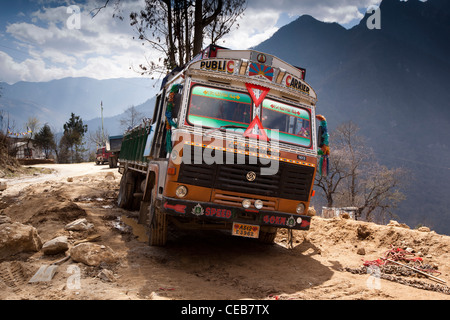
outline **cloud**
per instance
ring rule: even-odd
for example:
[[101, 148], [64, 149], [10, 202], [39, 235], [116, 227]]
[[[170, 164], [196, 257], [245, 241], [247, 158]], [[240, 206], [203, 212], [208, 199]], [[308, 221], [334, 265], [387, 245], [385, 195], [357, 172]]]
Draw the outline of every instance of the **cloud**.
[[303, 15], [310, 15], [319, 20], [325, 22], [336, 22], [342, 24], [347, 24], [353, 21], [358, 21], [364, 17], [361, 13], [361, 9], [366, 9], [372, 5], [378, 5], [382, 0], [280, 0], [276, 1], [270, 0], [248, 0], [248, 5], [243, 17], [238, 22], [240, 27], [223, 38], [224, 42], [218, 43], [232, 49], [247, 49], [257, 45], [272, 36], [278, 29], [283, 15], [292, 18]]
[[[104, 5], [104, 0], [90, 0], [79, 2], [79, 28], [71, 28], [68, 23], [75, 13], [67, 8], [75, 1], [63, 0], [29, 0], [39, 5], [38, 9], [27, 16], [21, 11], [15, 14], [7, 25], [5, 34], [0, 34], [2, 41], [1, 49], [9, 47], [10, 51], [0, 52], [0, 81], [11, 83], [22, 80], [27, 81], [43, 81], [72, 76], [83, 76], [101, 79], [123, 77], [135, 77], [140, 75], [132, 70], [147, 59], [155, 61], [160, 56], [148, 46], [142, 46], [141, 41], [132, 39], [136, 35], [129, 23], [128, 12], [140, 10], [144, 5], [144, 0], [121, 0], [120, 10], [124, 17], [123, 21], [112, 16], [116, 9], [113, 2], [92, 19], [91, 11]], [[307, 14], [326, 22], [337, 22], [343, 24], [362, 18], [361, 8], [367, 8], [373, 4], [378, 5], [382, 0], [249, 0], [243, 17], [238, 20], [239, 26], [217, 44], [234, 49], [246, 49], [257, 45], [270, 37], [288, 20], [301, 15]], [[21, 57], [17, 59], [17, 51], [21, 51]]]
[[237, 23], [239, 23], [239, 28], [233, 31], [217, 43], [231, 49], [246, 49], [254, 46], [271, 37], [278, 29], [276, 26], [278, 20], [281, 13], [267, 11], [261, 12], [257, 9], [250, 7], [245, 11], [244, 16], [239, 19]]
[[[67, 10], [68, 6], [48, 7], [43, 7], [32, 13], [29, 21], [17, 21], [6, 26], [6, 34], [14, 41], [7, 46], [11, 48], [14, 47], [27, 54], [27, 58], [20, 62], [12, 58], [13, 53], [0, 52], [0, 67], [1, 81], [12, 83], [19, 81], [45, 81], [58, 78], [83, 76], [100, 79], [123, 77], [136, 77], [140, 75], [129, 68], [144, 62], [146, 56], [153, 54], [137, 40], [133, 40], [133, 31], [127, 19], [121, 20], [112, 18], [114, 7], [108, 7], [100, 12], [95, 18], [91, 17], [90, 11], [100, 6], [94, 1], [90, 1], [86, 4], [80, 5], [79, 26], [71, 29], [67, 22], [73, 17], [74, 11]], [[131, 10], [132, 3], [124, 2], [123, 8]]]

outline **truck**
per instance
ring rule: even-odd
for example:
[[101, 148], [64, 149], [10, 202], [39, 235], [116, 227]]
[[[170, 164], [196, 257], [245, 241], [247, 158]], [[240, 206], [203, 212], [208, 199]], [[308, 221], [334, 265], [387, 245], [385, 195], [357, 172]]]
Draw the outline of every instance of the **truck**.
[[164, 246], [167, 241], [169, 224], [177, 228], [214, 229], [225, 230], [235, 236], [255, 238], [264, 243], [273, 243], [279, 229], [308, 230], [311, 222], [309, 211], [310, 200], [314, 193], [313, 186], [319, 158], [318, 153], [323, 140], [317, 133], [316, 114], [317, 94], [305, 80], [306, 70], [292, 65], [272, 55], [252, 50], [232, 50], [211, 44], [185, 66], [174, 70], [164, 78], [156, 100], [153, 116], [124, 134], [119, 160], [120, 185], [118, 197], [118, 207], [138, 212], [138, 221], [147, 227], [150, 246]]
[[96, 165], [104, 164], [108, 163], [110, 168], [117, 168], [120, 151], [123, 138], [123, 135], [119, 135], [115, 136], [109, 136], [105, 146], [100, 146], [102, 147], [97, 148], [96, 155]]
[[108, 163], [110, 168], [117, 168], [118, 164], [118, 161], [120, 153], [123, 137], [123, 135], [118, 135], [114, 136], [109, 136], [108, 139], [106, 146], [109, 153], [108, 159]]
[[107, 163], [109, 158], [110, 154], [107, 150], [106, 146], [101, 146], [97, 148], [96, 153], [96, 161], [95, 161], [97, 165], [103, 164]]

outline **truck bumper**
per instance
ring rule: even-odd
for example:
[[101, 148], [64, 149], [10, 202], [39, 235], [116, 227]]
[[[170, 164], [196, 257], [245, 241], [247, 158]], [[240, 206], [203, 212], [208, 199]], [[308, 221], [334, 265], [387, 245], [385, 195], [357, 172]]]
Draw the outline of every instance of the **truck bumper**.
[[169, 215], [191, 218], [197, 218], [205, 221], [218, 222], [226, 222], [231, 223], [236, 222], [256, 224], [256, 225], [301, 230], [309, 230], [311, 218], [310, 216], [285, 213], [281, 212], [259, 210], [220, 205], [212, 203], [207, 203], [163, 197], [161, 210]]

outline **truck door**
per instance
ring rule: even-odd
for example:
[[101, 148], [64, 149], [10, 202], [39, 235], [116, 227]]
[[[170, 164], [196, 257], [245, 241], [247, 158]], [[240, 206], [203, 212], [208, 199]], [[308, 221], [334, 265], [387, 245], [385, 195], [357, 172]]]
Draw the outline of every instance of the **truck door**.
[[144, 155], [153, 159], [158, 158], [161, 152], [161, 138], [162, 132], [161, 132], [165, 125], [163, 117], [164, 101], [165, 91], [164, 89], [161, 93], [156, 96], [156, 100], [155, 105], [153, 117], [152, 116], [151, 130], [147, 140]]

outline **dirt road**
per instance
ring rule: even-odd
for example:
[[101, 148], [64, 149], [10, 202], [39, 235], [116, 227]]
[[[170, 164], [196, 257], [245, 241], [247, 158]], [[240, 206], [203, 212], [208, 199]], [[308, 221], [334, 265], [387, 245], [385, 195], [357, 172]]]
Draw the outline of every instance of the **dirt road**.
[[[24, 252], [0, 261], [0, 299], [48, 299], [52, 300], [91, 299], [105, 300], [109, 299], [154, 300], [166, 299], [183, 300], [234, 300], [238, 299], [285, 300], [383, 299], [388, 300], [450, 300], [450, 294], [412, 286], [365, 273], [355, 274], [347, 270], [361, 268], [363, 261], [379, 259], [392, 247], [409, 247], [428, 264], [438, 267], [438, 278], [450, 282], [450, 237], [436, 234], [343, 219], [324, 219], [314, 216], [310, 232], [293, 232], [292, 249], [288, 245], [288, 232], [280, 232], [274, 245], [264, 245], [250, 239], [233, 237], [224, 232], [182, 231], [171, 230], [167, 247], [148, 247], [144, 229], [136, 223], [136, 212], [124, 211], [116, 206], [120, 175], [116, 169], [87, 163], [75, 165], [57, 165], [53, 174], [8, 181], [8, 189], [1, 194], [0, 213], [18, 222], [35, 226], [43, 242], [61, 235], [67, 236], [71, 245], [90, 236], [99, 235], [95, 243], [111, 248], [118, 258], [117, 263], [93, 267], [69, 259], [58, 267], [58, 271], [50, 282], [31, 284], [27, 282], [40, 266], [61, 259], [64, 255], [48, 256], [40, 252]], [[94, 227], [86, 231], [67, 231], [63, 228], [67, 223], [84, 216]], [[436, 283], [424, 277], [408, 277], [404, 278], [425, 283], [434, 288]], [[361, 237], [361, 227], [367, 232]]]
[[93, 163], [87, 162], [89, 163], [71, 164], [48, 164], [32, 165], [28, 167], [41, 168], [52, 170], [52, 173], [48, 174], [37, 174], [30, 176], [24, 176], [11, 179], [0, 179], [0, 181], [6, 182], [8, 187], [3, 193], [4, 196], [14, 194], [19, 192], [24, 188], [47, 181], [57, 182], [66, 180], [70, 177], [76, 177], [99, 173], [111, 171], [112, 172], [117, 172], [117, 169], [111, 169], [107, 166], [103, 165], [96, 165]]

